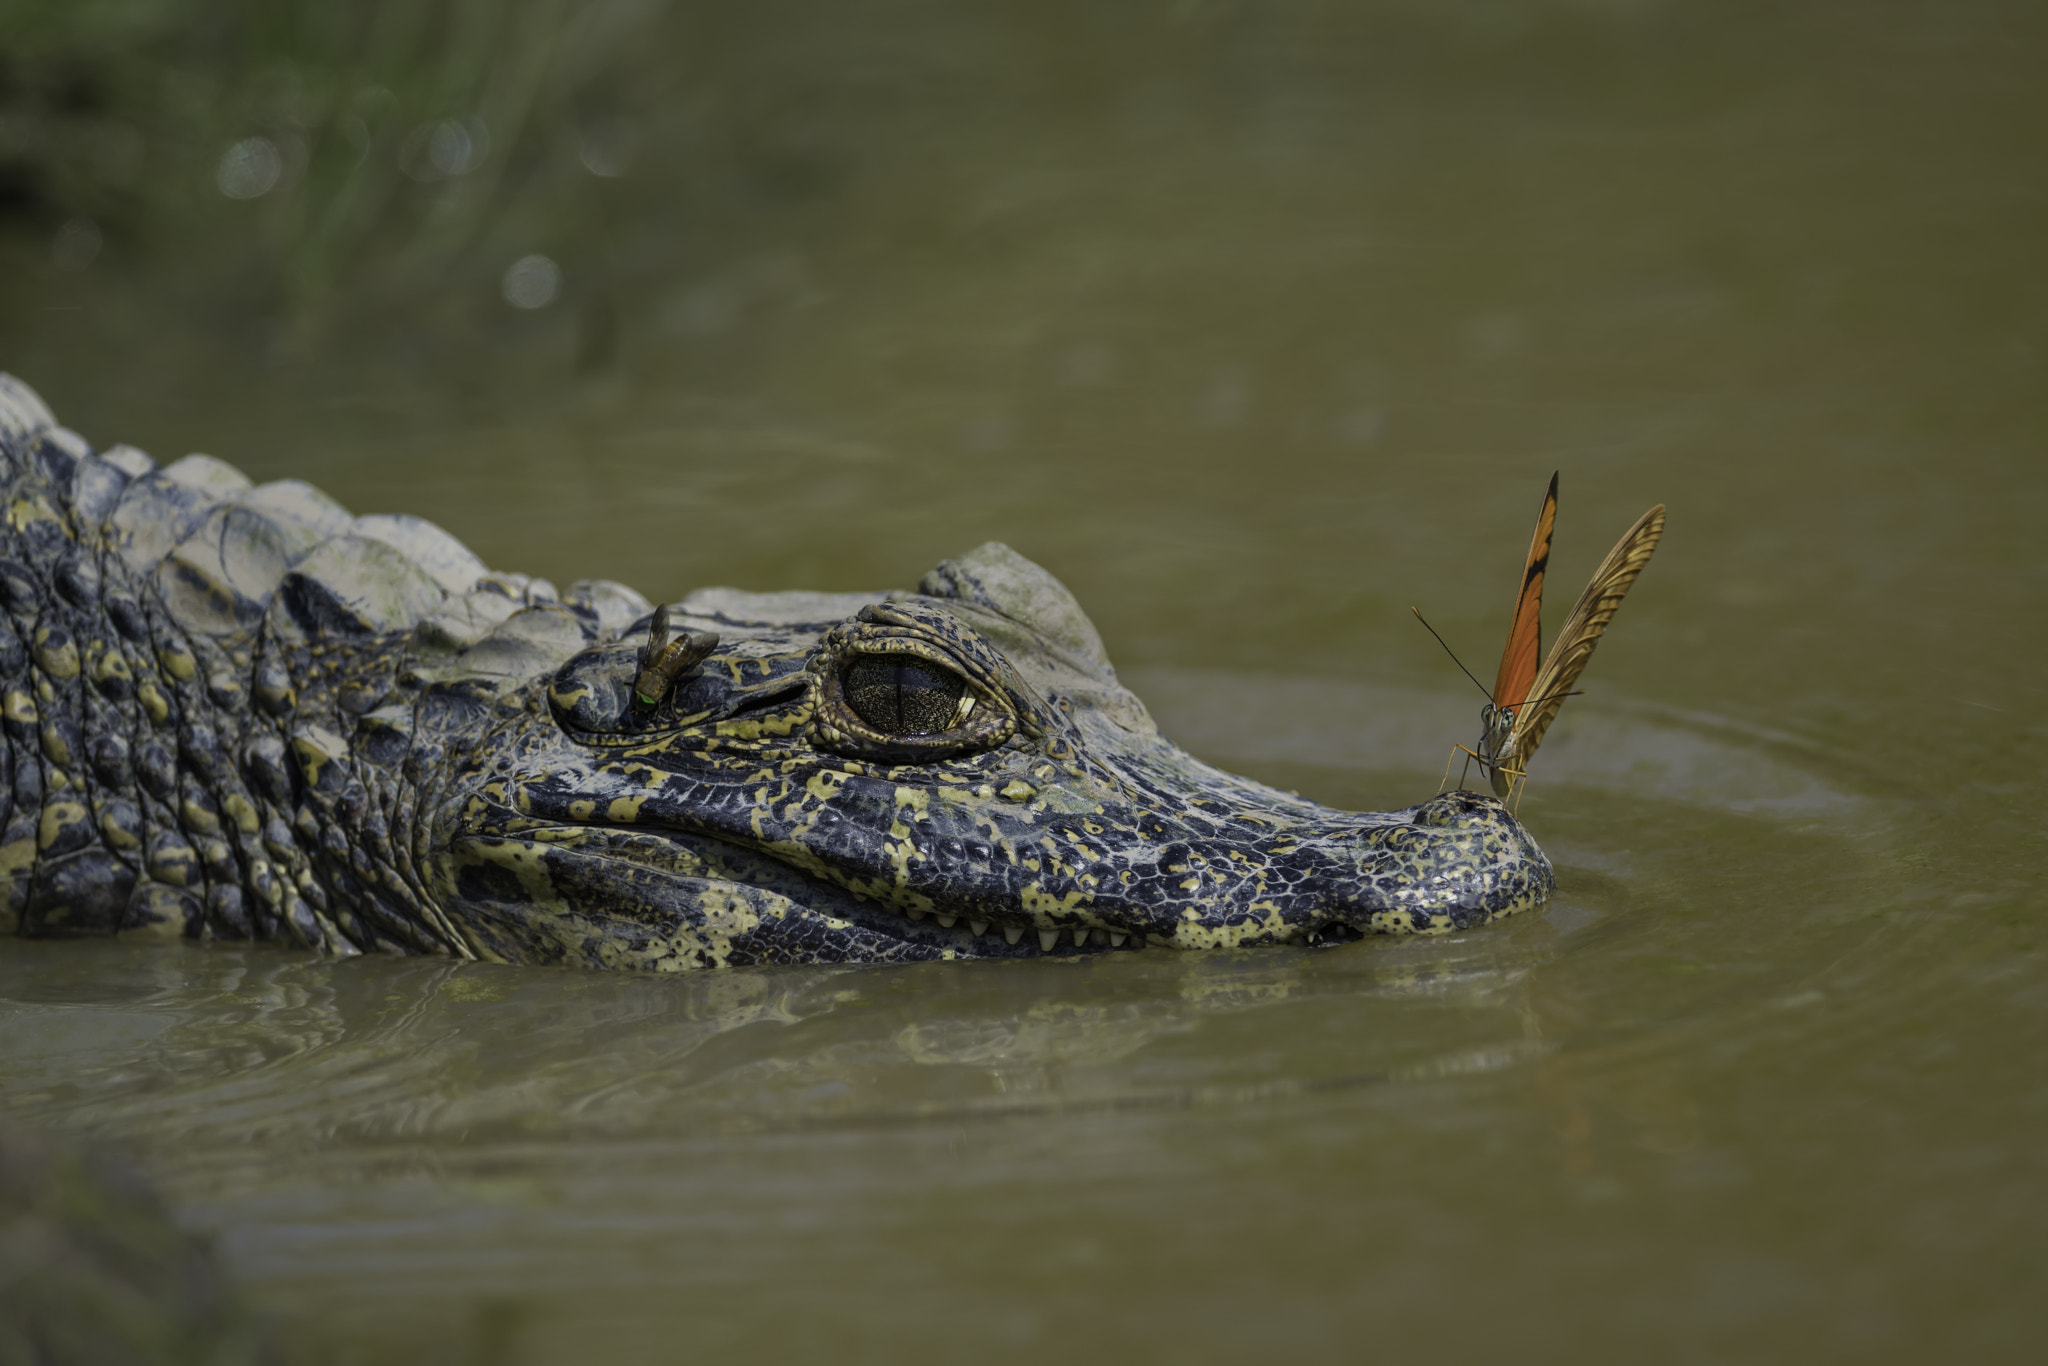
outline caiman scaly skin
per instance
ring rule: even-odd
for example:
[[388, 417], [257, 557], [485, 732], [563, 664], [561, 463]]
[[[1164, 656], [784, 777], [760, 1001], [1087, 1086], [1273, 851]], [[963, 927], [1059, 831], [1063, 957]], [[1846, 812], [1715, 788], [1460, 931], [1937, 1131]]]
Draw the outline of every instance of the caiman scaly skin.
[[[1054, 577], [993, 542], [932, 570], [913, 593], [830, 595], [699, 590], [661, 615], [624, 586], [494, 574], [448, 534], [413, 517], [357, 517], [297, 480], [259, 486], [205, 455], [161, 467], [131, 447], [94, 451], [19, 381], [0, 375], [0, 711], [0, 915], [23, 936], [140, 934], [285, 940], [337, 953], [381, 951], [668, 970], [778, 962], [873, 962], [1325, 942], [1371, 933], [1461, 930], [1540, 902], [1554, 887], [1550, 862], [1498, 801], [1460, 790], [1395, 813], [1340, 812], [1211, 768], [1160, 737], [1140, 701], [1118, 683], [1092, 624]], [[674, 639], [662, 668], [646, 669], [650, 633]]]

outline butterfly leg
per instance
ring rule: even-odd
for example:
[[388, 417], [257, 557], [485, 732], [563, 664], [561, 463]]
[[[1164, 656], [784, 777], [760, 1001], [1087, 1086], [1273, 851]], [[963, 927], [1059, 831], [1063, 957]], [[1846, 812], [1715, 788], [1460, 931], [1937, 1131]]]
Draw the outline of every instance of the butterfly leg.
[[1477, 752], [1463, 745], [1455, 745], [1448, 758], [1438, 791], [1442, 793], [1448, 786], [1448, 772], [1450, 764], [1462, 753], [1465, 757], [1465, 765], [1461, 770], [1460, 785], [1461, 789], [1469, 772], [1470, 763], [1475, 759], [1479, 759], [1483, 765], [1484, 759]]
[[1526, 770], [1506, 769], [1510, 779], [1511, 789], [1508, 803], [1511, 813], [1518, 816], [1520, 802], [1526, 791]]

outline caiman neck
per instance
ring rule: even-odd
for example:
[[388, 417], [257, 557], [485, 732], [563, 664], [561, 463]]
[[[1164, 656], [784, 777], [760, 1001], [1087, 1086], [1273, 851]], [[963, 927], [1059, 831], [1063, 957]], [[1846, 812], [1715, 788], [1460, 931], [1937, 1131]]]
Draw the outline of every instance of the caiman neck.
[[[258, 631], [221, 640], [195, 636], [175, 623], [150, 583], [54, 507], [32, 500], [31, 535], [12, 536], [0, 566], [0, 664], [5, 664], [4, 833], [0, 833], [0, 893], [19, 930], [34, 935], [96, 935], [137, 930], [198, 938], [281, 939], [340, 954], [373, 949], [467, 954], [463, 942], [422, 895], [410, 847], [418, 796], [405, 771], [411, 728], [404, 716], [377, 714], [393, 689], [390, 642], [371, 637], [282, 645]], [[22, 555], [17, 540], [52, 541], [45, 555]]]

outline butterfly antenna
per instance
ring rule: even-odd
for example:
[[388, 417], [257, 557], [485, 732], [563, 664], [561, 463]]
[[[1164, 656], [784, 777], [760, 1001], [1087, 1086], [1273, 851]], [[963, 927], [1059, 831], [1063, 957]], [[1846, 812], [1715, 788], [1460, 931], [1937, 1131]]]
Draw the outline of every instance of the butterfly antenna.
[[1422, 616], [1418, 609], [1411, 605], [1411, 611], [1445, 650], [1461, 670], [1491, 702], [1492, 698], [1491, 692], [1473, 676], [1457, 657], [1449, 645]]
[[1528, 699], [1522, 704], [1522, 710], [1554, 698], [1560, 698], [1583, 694], [1585, 690], [1581, 689], [1571, 689], [1565, 691], [1548, 693], [1542, 696]]

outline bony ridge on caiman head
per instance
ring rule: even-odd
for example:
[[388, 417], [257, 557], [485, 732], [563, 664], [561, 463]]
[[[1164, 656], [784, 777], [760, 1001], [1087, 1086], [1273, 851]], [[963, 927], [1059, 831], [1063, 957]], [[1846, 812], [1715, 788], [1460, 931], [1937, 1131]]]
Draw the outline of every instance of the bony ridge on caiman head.
[[1550, 861], [1498, 800], [1458, 790], [1396, 812], [1341, 812], [1209, 767], [1160, 736], [1139, 700], [1119, 684], [1090, 621], [1053, 576], [998, 543], [938, 565], [909, 593], [846, 595], [700, 590], [660, 613], [625, 586], [493, 573], [448, 534], [416, 517], [352, 515], [298, 480], [259, 485], [205, 455], [161, 467], [131, 447], [94, 451], [19, 381], [0, 375], [0, 646], [6, 742], [0, 749], [0, 884], [7, 920], [24, 936], [143, 934], [287, 941], [337, 953], [377, 950], [663, 970], [779, 962], [904, 961], [1293, 943], [1468, 928], [1542, 901], [1555, 885]]

